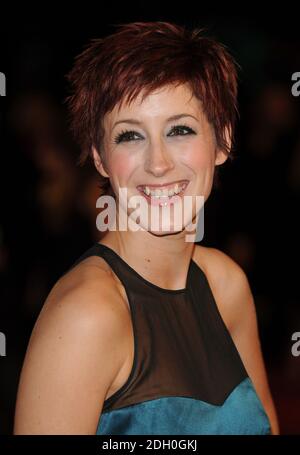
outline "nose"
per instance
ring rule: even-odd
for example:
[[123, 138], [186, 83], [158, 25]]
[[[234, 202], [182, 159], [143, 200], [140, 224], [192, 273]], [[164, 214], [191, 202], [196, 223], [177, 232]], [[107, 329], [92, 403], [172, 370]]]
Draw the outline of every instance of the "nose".
[[158, 177], [165, 174], [168, 171], [174, 169], [174, 163], [170, 154], [166, 148], [160, 140], [155, 143], [151, 143], [148, 148], [147, 155], [144, 168], [146, 172], [150, 173]]

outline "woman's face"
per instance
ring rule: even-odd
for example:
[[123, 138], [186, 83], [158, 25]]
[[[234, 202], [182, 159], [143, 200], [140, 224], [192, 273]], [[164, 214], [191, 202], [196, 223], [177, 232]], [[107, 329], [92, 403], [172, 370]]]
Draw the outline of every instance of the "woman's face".
[[[203, 196], [202, 202], [207, 199], [211, 190], [215, 165], [223, 163], [226, 159], [226, 154], [217, 148], [213, 127], [208, 122], [199, 102], [194, 96], [187, 85], [167, 86], [152, 93], [141, 102], [141, 95], [129, 105], [118, 105], [104, 117], [104, 156], [105, 164], [101, 161], [97, 152], [93, 150], [96, 167], [102, 175], [109, 178], [116, 197], [117, 207], [120, 201], [120, 208], [143, 229], [158, 235], [181, 231], [194, 220], [197, 213], [196, 196]], [[126, 188], [128, 197], [119, 201], [119, 188]], [[136, 210], [128, 206], [131, 198], [134, 207], [140, 207], [141, 218], [136, 218]], [[189, 199], [193, 209], [189, 210], [185, 202]], [[141, 205], [134, 205], [137, 201], [141, 201]]]

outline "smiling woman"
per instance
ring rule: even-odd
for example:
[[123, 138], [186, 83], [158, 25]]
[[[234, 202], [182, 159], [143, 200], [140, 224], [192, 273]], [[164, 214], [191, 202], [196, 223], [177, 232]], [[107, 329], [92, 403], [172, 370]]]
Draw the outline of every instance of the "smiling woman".
[[[235, 63], [223, 45], [205, 36], [200, 29], [192, 30], [166, 22], [136, 22], [121, 25], [115, 33], [102, 39], [93, 40], [78, 57], [68, 77], [72, 93], [67, 99], [72, 129], [82, 147], [81, 164], [89, 157], [95, 166], [103, 183], [103, 194], [116, 198], [116, 228], [109, 230], [71, 266], [52, 288], [36, 323], [28, 347], [21, 375], [15, 417], [15, 434], [97, 434], [114, 435], [137, 434], [151, 435], [224, 434], [278, 434], [278, 425], [260, 347], [254, 302], [246, 276], [240, 267], [221, 251], [186, 241], [186, 235], [199, 215], [198, 196], [206, 201], [211, 191], [216, 168], [230, 156], [236, 114], [237, 80]], [[132, 218], [133, 198], [141, 198], [145, 217], [141, 216], [140, 229]], [[123, 217], [130, 221], [128, 230], [120, 228]], [[126, 189], [126, 198], [119, 197], [121, 189]]]
[[[193, 96], [187, 84], [170, 85], [151, 93], [142, 101], [140, 96], [133, 100], [129, 106], [115, 107], [104, 119], [104, 128], [106, 133], [103, 140], [106, 168], [97, 151], [93, 146], [93, 155], [96, 167], [103, 177], [109, 178], [114, 194], [121, 188], [127, 188], [127, 198], [119, 205], [128, 217], [132, 217], [133, 197], [140, 197], [148, 203], [141, 207], [139, 228], [156, 234], [180, 232], [191, 223], [199, 211], [199, 203], [196, 207], [196, 196], [206, 199], [210, 193], [214, 168], [215, 164], [219, 164], [227, 158], [223, 150], [217, 148], [213, 127], [208, 122], [204, 114], [199, 101]], [[156, 214], [153, 206], [159, 206], [163, 209]], [[174, 115], [169, 114], [180, 111], [185, 112]], [[128, 117], [129, 112], [133, 118]]]

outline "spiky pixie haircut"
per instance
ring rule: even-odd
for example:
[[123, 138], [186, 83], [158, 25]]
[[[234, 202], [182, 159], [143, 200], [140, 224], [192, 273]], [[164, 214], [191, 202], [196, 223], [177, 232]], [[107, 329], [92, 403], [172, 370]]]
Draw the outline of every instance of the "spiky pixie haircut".
[[159, 22], [137, 22], [116, 25], [118, 31], [104, 38], [93, 39], [76, 58], [74, 65], [67, 77], [70, 84], [71, 94], [66, 99], [69, 112], [70, 127], [81, 148], [79, 164], [83, 164], [90, 155], [92, 159], [92, 146], [94, 146], [102, 158], [102, 147], [104, 135], [103, 118], [119, 103], [130, 103], [143, 91], [142, 101], [151, 92], [170, 84], [178, 85], [187, 83], [193, 95], [201, 101], [203, 110], [214, 129], [217, 145], [229, 155], [230, 149], [225, 133], [228, 129], [231, 141], [233, 141], [237, 109], [237, 64], [224, 46], [214, 39], [204, 36], [203, 29], [199, 28], [191, 29], [172, 23], [157, 21]]

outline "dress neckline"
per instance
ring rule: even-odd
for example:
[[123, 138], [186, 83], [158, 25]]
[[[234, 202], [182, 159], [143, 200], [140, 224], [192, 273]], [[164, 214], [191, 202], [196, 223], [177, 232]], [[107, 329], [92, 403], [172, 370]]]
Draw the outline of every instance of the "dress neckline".
[[109, 252], [114, 256], [134, 275], [141, 281], [145, 284], [163, 293], [172, 294], [182, 294], [187, 293], [188, 289], [188, 285], [191, 273], [192, 268], [195, 264], [192, 258], [191, 258], [188, 269], [185, 288], [173, 290], [174, 289], [169, 289], [163, 288], [151, 282], [146, 279], [141, 275], [133, 268], [117, 253], [111, 248], [106, 245], [96, 242], [95, 244], [97, 248], [105, 250]]

